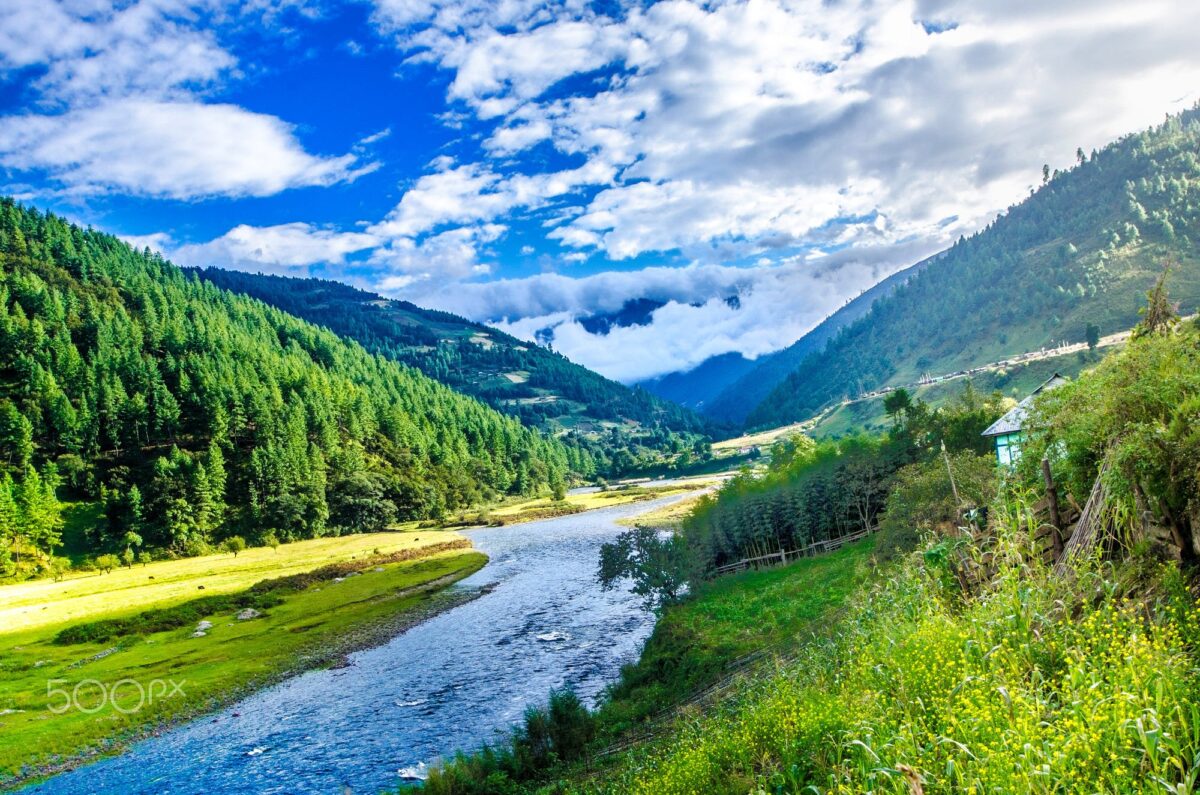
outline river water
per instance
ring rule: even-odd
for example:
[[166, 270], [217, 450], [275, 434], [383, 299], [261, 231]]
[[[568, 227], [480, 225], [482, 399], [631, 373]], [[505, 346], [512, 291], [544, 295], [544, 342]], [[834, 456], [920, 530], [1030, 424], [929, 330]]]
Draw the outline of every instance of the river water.
[[600, 591], [595, 579], [600, 545], [622, 531], [614, 521], [682, 498], [677, 496], [526, 524], [468, 531], [476, 547], [490, 556], [488, 565], [452, 588], [494, 589], [403, 633], [382, 646], [351, 655], [351, 667], [304, 673], [225, 709], [133, 746], [127, 753], [58, 776], [25, 791], [42, 795], [208, 795], [218, 793], [375, 793], [402, 784], [397, 771], [493, 740], [519, 721], [527, 705], [544, 702], [550, 689], [569, 685], [589, 704], [617, 677], [621, 666], [635, 660], [654, 623], [638, 598], [624, 590]]

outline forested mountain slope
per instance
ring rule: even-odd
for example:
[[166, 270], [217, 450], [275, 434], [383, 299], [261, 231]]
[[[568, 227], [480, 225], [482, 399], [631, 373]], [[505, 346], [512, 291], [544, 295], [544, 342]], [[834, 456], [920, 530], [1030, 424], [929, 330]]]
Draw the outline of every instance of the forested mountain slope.
[[823, 350], [807, 357], [747, 418], [748, 427], [769, 427], [803, 419], [833, 401], [889, 384], [913, 381], [925, 372], [947, 373], [1061, 341], [1082, 341], [1090, 323], [1105, 335], [1134, 325], [1143, 295], [1167, 262], [1173, 264], [1170, 292], [1191, 313], [1200, 299], [1200, 140], [1200, 113], [1195, 108], [1140, 134], [1130, 135], [1087, 157], [1080, 150], [1077, 165], [1068, 172], [1049, 175], [1039, 190], [969, 239], [963, 239], [889, 297], [876, 302], [867, 315], [840, 332]]
[[[590, 473], [592, 462], [578, 449], [569, 449], [468, 397], [304, 321], [186, 274], [154, 253], [137, 251], [114, 237], [73, 226], [56, 217], [0, 199], [0, 533], [24, 533], [23, 543], [52, 548], [54, 539], [30, 539], [28, 527], [12, 522], [5, 492], [31, 480], [62, 481], [60, 492], [79, 499], [104, 500], [107, 518], [89, 539], [94, 550], [143, 545], [189, 553], [236, 532], [253, 540], [270, 533], [283, 540], [350, 530], [376, 529], [394, 518], [426, 518], [503, 493], [533, 493], [564, 481], [571, 470]], [[53, 536], [54, 521], [42, 528]]]
[[712, 432], [711, 424], [693, 412], [640, 389], [633, 389], [608, 379], [548, 349], [518, 339], [496, 329], [444, 312], [422, 308], [405, 301], [387, 299], [337, 282], [315, 279], [298, 279], [209, 268], [197, 271], [203, 278], [225, 288], [251, 296], [359, 342], [368, 349], [409, 365], [454, 388], [476, 397], [503, 412], [519, 417], [526, 424], [553, 433], [571, 431], [571, 438], [609, 459], [624, 451], [636, 458], [641, 447], [663, 450], [693, 442], [697, 436]]
[[786, 348], [761, 358], [747, 371], [730, 384], [725, 385], [717, 395], [703, 407], [703, 412], [718, 421], [741, 425], [749, 414], [780, 383], [810, 355], [821, 350], [839, 331], [865, 315], [877, 300], [889, 295], [933, 261], [936, 256], [922, 261], [884, 279], [847, 303], [794, 343]]

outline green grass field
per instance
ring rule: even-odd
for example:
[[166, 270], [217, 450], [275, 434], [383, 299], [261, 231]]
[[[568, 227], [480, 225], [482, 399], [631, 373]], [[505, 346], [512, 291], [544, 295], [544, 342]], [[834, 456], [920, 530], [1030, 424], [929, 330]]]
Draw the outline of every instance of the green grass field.
[[[422, 530], [313, 540], [267, 549], [156, 563], [102, 575], [77, 576], [62, 582], [43, 580], [0, 587], [0, 786], [55, 769], [83, 755], [115, 751], [150, 728], [212, 708], [291, 673], [333, 661], [348, 651], [383, 641], [436, 608], [431, 592], [482, 567], [487, 557], [466, 548], [431, 547], [466, 541], [456, 533]], [[66, 627], [140, 614], [167, 615], [203, 597], [203, 605], [247, 595], [256, 583], [312, 572], [333, 563], [341, 567], [272, 589], [261, 618], [238, 622], [235, 608], [223, 603], [215, 613], [195, 612], [184, 625], [160, 631], [129, 631], [95, 642], [57, 644], [54, 637]], [[214, 624], [204, 637], [191, 637], [199, 618]], [[395, 558], [421, 554], [424, 548], [431, 554], [397, 562]], [[332, 579], [354, 568], [362, 575]]]
[[667, 610], [657, 624], [636, 665], [626, 667], [600, 714], [607, 731], [615, 734], [635, 727], [664, 708], [678, 703], [720, 680], [740, 661], [753, 654], [788, 653], [806, 639], [828, 631], [844, 602], [868, 578], [875, 539], [869, 538], [828, 555], [800, 560], [790, 565], [718, 578], [705, 583], [695, 597]]
[[614, 488], [609, 490], [567, 495], [563, 501], [555, 501], [550, 498], [540, 498], [499, 506], [486, 513], [486, 521], [506, 525], [605, 508], [681, 494], [701, 488], [708, 484], [708, 480], [698, 479], [693, 482], [668, 486], [643, 486], [637, 485]]
[[265, 547], [248, 549], [236, 556], [226, 553], [154, 563], [119, 569], [108, 574], [91, 573], [71, 575], [62, 582], [40, 579], [0, 587], [0, 641], [14, 632], [91, 619], [102, 616], [110, 618], [177, 603], [199, 595], [216, 595], [244, 590], [260, 580], [308, 571], [322, 565], [380, 553], [385, 554], [463, 539], [457, 532], [427, 531], [368, 534], [316, 539], [284, 545], [275, 550]]
[[[759, 627], [790, 629], [796, 640], [813, 630], [816, 637], [792, 655], [775, 658], [705, 701], [655, 724], [648, 738], [568, 773], [555, 792], [595, 795], [734, 795], [738, 793], [891, 793], [1195, 793], [1200, 745], [1196, 643], [1200, 609], [1179, 570], [1146, 561], [1081, 570], [1068, 579], [1034, 565], [1011, 563], [978, 595], [966, 598], [939, 553], [943, 542], [886, 570], [884, 577], [839, 596], [826, 590], [835, 583], [813, 578], [808, 587], [830, 596], [809, 607], [792, 608], [792, 598], [806, 593], [776, 590], [774, 598], [759, 597], [759, 581], [730, 582], [727, 592], [697, 601], [714, 618], [689, 610], [674, 621], [676, 638], [659, 648], [688, 649], [660, 660], [648, 650], [637, 668], [653, 681], [676, 681], [691, 674], [684, 662], [702, 663], [727, 643], [732, 654], [743, 635], [758, 644]], [[1023, 537], [1000, 541], [996, 560], [1018, 561]], [[810, 616], [807, 621], [778, 620], [778, 615]], [[641, 702], [656, 694], [647, 685]]]

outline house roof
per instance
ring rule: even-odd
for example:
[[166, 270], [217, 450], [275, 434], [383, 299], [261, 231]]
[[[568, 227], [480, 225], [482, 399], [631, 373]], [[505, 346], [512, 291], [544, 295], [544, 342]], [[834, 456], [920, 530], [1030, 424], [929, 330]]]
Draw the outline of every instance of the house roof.
[[985, 430], [982, 435], [987, 437], [998, 436], [1021, 431], [1030, 408], [1035, 397], [1044, 391], [1055, 388], [1067, 382], [1067, 379], [1056, 372], [1052, 377], [1042, 384], [1012, 409]]

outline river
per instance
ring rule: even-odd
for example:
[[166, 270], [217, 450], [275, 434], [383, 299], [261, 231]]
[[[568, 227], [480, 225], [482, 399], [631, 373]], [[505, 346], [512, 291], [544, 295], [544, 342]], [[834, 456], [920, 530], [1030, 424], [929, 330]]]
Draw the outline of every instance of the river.
[[601, 591], [595, 579], [599, 547], [623, 529], [614, 521], [683, 498], [676, 496], [525, 524], [467, 531], [476, 547], [490, 556], [488, 565], [452, 588], [493, 589], [403, 633], [382, 646], [350, 655], [350, 667], [304, 673], [256, 694], [235, 705], [134, 745], [128, 752], [55, 777], [24, 792], [42, 795], [183, 795], [293, 793], [374, 793], [401, 785], [397, 770], [448, 756], [495, 739], [520, 719], [527, 705], [543, 702], [551, 689], [568, 685], [589, 704], [618, 676], [621, 665], [634, 661], [653, 626], [653, 618], [627, 590]]

